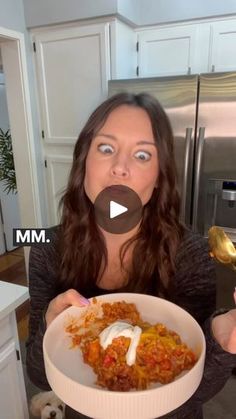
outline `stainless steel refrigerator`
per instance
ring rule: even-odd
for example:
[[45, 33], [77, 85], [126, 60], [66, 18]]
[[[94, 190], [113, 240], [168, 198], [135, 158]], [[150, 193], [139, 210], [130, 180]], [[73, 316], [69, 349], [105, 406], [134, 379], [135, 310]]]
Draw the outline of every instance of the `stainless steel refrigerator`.
[[236, 73], [217, 73], [170, 77], [146, 78], [123, 80], [113, 80], [109, 82], [109, 96], [122, 91], [127, 91], [136, 93], [145, 92], [150, 93], [158, 99], [168, 114], [172, 127], [174, 135], [175, 156], [178, 174], [178, 184], [181, 197], [181, 219], [195, 231], [206, 236], [210, 225], [220, 225], [236, 243]]

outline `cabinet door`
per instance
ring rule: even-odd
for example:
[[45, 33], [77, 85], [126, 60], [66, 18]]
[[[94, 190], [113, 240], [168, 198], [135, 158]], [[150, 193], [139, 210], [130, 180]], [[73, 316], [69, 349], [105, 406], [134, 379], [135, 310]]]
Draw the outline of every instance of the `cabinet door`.
[[215, 71], [219, 72], [224, 71], [232, 71], [236, 70], [236, 19], [231, 21], [219, 22], [211, 24], [212, 37], [212, 41], [210, 57], [209, 71]]
[[142, 77], [176, 75], [192, 73], [194, 72], [196, 57], [195, 53], [197, 40], [197, 25], [190, 25], [183, 27], [171, 27], [152, 30], [146, 30], [142, 32], [138, 32], [139, 51], [138, 56], [139, 76]]
[[89, 115], [99, 103], [107, 97], [108, 91], [108, 80], [110, 76], [109, 39], [109, 23], [95, 25], [55, 29], [49, 32], [35, 34], [34, 39], [36, 47], [36, 69], [41, 118], [43, 152], [46, 162], [46, 180], [48, 199], [49, 225], [58, 223], [57, 203], [66, 184], [74, 146], [80, 132]]
[[123, 79], [136, 78], [137, 57], [137, 53], [136, 48], [137, 37], [136, 33], [133, 28], [121, 21], [114, 19], [110, 24], [110, 30], [111, 52], [111, 79]]
[[1, 389], [0, 394], [0, 417], [6, 419], [26, 419], [28, 415], [24, 409], [22, 397], [21, 386], [21, 382], [19, 378], [18, 372], [18, 368], [16, 355], [16, 351], [14, 342], [10, 342], [5, 348], [4, 350], [0, 350], [0, 385]]

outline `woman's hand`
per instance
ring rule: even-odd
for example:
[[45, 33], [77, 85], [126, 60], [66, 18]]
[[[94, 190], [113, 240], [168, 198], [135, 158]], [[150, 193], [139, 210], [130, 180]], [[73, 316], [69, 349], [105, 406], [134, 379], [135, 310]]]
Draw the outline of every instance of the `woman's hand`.
[[[212, 322], [212, 327], [213, 333], [216, 339], [223, 349], [233, 354], [236, 354], [236, 309], [233, 309], [228, 312], [215, 317]], [[236, 304], [236, 290], [233, 296]]]
[[45, 317], [47, 327], [48, 327], [50, 323], [54, 320], [54, 318], [64, 310], [67, 308], [72, 305], [80, 307], [86, 306], [86, 305], [90, 304], [89, 300], [88, 300], [80, 294], [75, 290], [74, 289], [70, 289], [65, 292], [61, 294], [60, 294], [56, 297], [49, 303], [48, 308], [46, 312]]

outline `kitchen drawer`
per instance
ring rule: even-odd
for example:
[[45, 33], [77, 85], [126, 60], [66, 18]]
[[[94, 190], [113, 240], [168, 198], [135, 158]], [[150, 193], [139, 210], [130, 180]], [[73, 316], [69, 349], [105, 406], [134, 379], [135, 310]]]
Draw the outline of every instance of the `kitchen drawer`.
[[11, 325], [10, 316], [6, 316], [0, 320], [0, 347], [6, 343], [7, 341], [13, 337], [13, 331]]

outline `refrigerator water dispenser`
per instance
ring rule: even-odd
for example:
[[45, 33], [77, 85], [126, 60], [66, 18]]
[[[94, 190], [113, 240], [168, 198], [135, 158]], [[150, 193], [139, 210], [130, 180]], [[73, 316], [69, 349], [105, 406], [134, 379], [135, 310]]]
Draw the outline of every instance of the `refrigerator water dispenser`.
[[207, 236], [208, 230], [212, 225], [216, 225], [222, 228], [231, 239], [234, 242], [236, 242], [236, 180], [224, 179], [209, 179], [206, 190], [207, 194], [206, 201], [205, 213], [204, 222], [204, 235]]
[[228, 201], [228, 203], [229, 207], [233, 208], [235, 206], [236, 200], [236, 181], [224, 181], [223, 184], [222, 195], [222, 199]]

